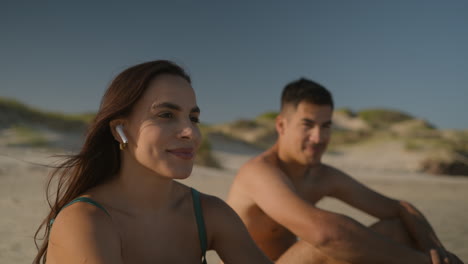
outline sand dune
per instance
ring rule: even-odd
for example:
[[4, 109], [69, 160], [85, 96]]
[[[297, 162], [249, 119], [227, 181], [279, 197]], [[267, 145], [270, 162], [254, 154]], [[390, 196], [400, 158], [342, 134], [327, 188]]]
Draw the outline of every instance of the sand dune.
[[[436, 231], [447, 248], [455, 253], [467, 263], [468, 257], [468, 177], [441, 177], [415, 173], [408, 169], [395, 164], [396, 159], [388, 154], [374, 163], [368, 162], [370, 154], [365, 152], [359, 153], [355, 151], [351, 153], [344, 152], [340, 154], [326, 155], [325, 160], [352, 174], [359, 180], [367, 184], [373, 188], [389, 196], [409, 201], [416, 205], [428, 218]], [[48, 171], [46, 167], [35, 165], [34, 163], [48, 164], [54, 160], [49, 157], [55, 152], [44, 149], [15, 148], [0, 144], [0, 211], [3, 215], [0, 219], [0, 263], [31, 263], [36, 251], [33, 240], [33, 236], [40, 222], [47, 212], [44, 190]], [[225, 169], [217, 169], [195, 166], [192, 176], [183, 182], [204, 192], [225, 198], [236, 169], [259, 151], [244, 144], [222, 138], [214, 138], [213, 143], [213, 150], [215, 155], [221, 162]], [[324, 199], [319, 203], [319, 207], [349, 215], [367, 225], [375, 220], [333, 199]], [[213, 253], [209, 253], [209, 263], [217, 263], [217, 256]]]

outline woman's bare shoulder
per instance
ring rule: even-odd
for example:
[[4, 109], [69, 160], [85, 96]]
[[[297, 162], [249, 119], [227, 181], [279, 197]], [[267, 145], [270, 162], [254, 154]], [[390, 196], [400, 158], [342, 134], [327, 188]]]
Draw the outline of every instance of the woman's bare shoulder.
[[207, 218], [206, 220], [207, 226], [213, 227], [217, 230], [224, 230], [230, 227], [241, 224], [242, 222], [237, 214], [225, 201], [218, 197], [206, 194], [201, 194], [202, 207], [204, 214]]
[[239, 217], [229, 205], [219, 197], [201, 193], [200, 198], [208, 237], [209, 241], [214, 241], [218, 237], [223, 236], [222, 234], [227, 230], [236, 229], [232, 227], [239, 225], [241, 222]]
[[76, 202], [60, 211], [51, 228], [48, 252], [48, 261], [53, 259], [58, 263], [65, 261], [70, 264], [70, 259], [76, 260], [77, 263], [82, 263], [78, 260], [83, 260], [104, 261], [101, 263], [121, 263], [120, 251], [121, 253], [120, 238], [110, 216], [103, 210], [91, 204], [83, 202]]
[[217, 214], [217, 213], [229, 211], [230, 209], [229, 205], [227, 205], [225, 201], [218, 197], [211, 195], [203, 193], [200, 193], [200, 197], [202, 205], [204, 212], [206, 209], [206, 213], [213, 213]]

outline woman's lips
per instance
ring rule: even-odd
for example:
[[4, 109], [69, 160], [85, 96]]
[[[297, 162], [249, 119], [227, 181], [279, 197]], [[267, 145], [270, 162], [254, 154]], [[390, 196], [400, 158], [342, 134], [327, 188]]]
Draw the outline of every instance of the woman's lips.
[[177, 148], [179, 149], [174, 149], [166, 150], [170, 153], [182, 159], [187, 160], [192, 160], [194, 157], [194, 152], [193, 148]]

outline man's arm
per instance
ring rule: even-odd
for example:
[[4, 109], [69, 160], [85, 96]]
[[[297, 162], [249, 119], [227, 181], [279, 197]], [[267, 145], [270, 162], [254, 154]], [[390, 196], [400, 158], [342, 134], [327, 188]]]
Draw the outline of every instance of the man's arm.
[[397, 244], [374, 232], [348, 217], [325, 211], [315, 207], [304, 200], [297, 194], [295, 188], [282, 171], [264, 162], [250, 162], [242, 168], [238, 176], [239, 182], [255, 202], [266, 214], [301, 238], [326, 254], [338, 260], [343, 260], [355, 263], [430, 263], [429, 257], [417, 251]]
[[332, 183], [332, 191], [329, 195], [339, 199], [348, 204], [380, 219], [386, 219], [397, 218], [403, 223], [409, 235], [416, 243], [418, 249], [430, 255], [431, 250], [436, 250], [440, 258], [443, 259], [446, 257], [453, 259], [451, 263], [457, 263], [451, 253], [447, 252], [440, 241], [437, 237], [433, 229], [425, 217], [414, 206], [407, 202], [403, 201], [394, 200], [384, 196], [372, 190], [354, 179], [348, 175], [334, 168], [327, 167], [329, 179]]
[[440, 263], [445, 263], [441, 260], [449, 260], [449, 262], [444, 262], [454, 264], [463, 263], [457, 256], [446, 250], [440, 241], [437, 237], [433, 229], [427, 220], [422, 213], [417, 210], [414, 206], [404, 201], [400, 201], [401, 208], [399, 216], [402, 221], [414, 240], [416, 241], [418, 248], [425, 252], [429, 252], [429, 254], [434, 255], [440, 259]]

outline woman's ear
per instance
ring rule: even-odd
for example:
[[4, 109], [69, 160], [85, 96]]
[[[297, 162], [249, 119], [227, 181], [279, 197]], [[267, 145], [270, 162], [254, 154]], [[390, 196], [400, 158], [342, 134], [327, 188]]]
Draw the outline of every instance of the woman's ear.
[[[124, 123], [125, 123], [123, 119], [114, 119], [116, 120], [112, 120], [109, 124], [111, 132], [115, 140], [121, 143], [126, 143], [127, 139], [125, 132], [125, 128]], [[117, 129], [117, 127], [120, 127], [120, 129]]]

